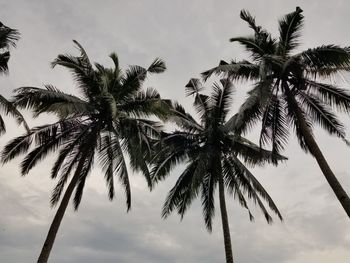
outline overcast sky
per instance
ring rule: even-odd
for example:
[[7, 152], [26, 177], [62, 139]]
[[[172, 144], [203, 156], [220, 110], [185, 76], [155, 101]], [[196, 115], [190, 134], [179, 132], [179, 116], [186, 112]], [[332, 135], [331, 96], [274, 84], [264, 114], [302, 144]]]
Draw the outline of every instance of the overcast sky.
[[[168, 69], [164, 74], [153, 76], [149, 83], [165, 97], [178, 100], [190, 109], [190, 100], [184, 98], [184, 86], [191, 77], [198, 77], [200, 72], [216, 65], [220, 59], [240, 58], [245, 57], [241, 49], [227, 41], [231, 37], [251, 34], [246, 24], [238, 18], [240, 10], [244, 8], [256, 16], [257, 22], [276, 34], [278, 18], [299, 6], [304, 10], [305, 20], [301, 49], [329, 43], [350, 45], [350, 3], [344, 0], [284, 1], [278, 0], [232, 1], [106, 1], [35, 1], [0, 0], [0, 21], [20, 31], [21, 37], [17, 49], [13, 49], [10, 64], [10, 76], [0, 76], [1, 93], [9, 97], [13, 89], [22, 86], [40, 86], [50, 83], [67, 92], [74, 93], [74, 85], [68, 72], [59, 68], [51, 69], [49, 64], [60, 52], [78, 54], [71, 40], [76, 39], [84, 46], [92, 60], [111, 65], [107, 55], [116, 51], [123, 66], [134, 64], [146, 66], [156, 57], [162, 57], [167, 63]], [[88, 180], [80, 208], [77, 213], [69, 206], [58, 234], [51, 256], [51, 262], [68, 263], [122, 262], [129, 263], [175, 263], [200, 262], [205, 263], [224, 262], [224, 249], [219, 213], [217, 209], [212, 234], [206, 232], [199, 203], [195, 202], [181, 222], [176, 213], [166, 220], [160, 218], [161, 207], [167, 193], [179, 174], [181, 166], [173, 171], [166, 181], [149, 194], [144, 178], [137, 175], [131, 175], [133, 200], [131, 212], [126, 213], [124, 194], [120, 189], [114, 202], [109, 202], [102, 174], [96, 165]], [[286, 151], [289, 161], [277, 167], [253, 168], [254, 173], [273, 197], [285, 219], [283, 223], [277, 220], [271, 225], [267, 225], [259, 211], [255, 211], [256, 222], [251, 223], [245, 210], [238, 206], [232, 197], [227, 196], [227, 202], [235, 262], [264, 263], [324, 263], [329, 262], [348, 263], [350, 258], [350, 226], [349, 221], [322, 175], [314, 159], [300, 150], [293, 137]], [[24, 178], [20, 177], [18, 166], [20, 158], [0, 168], [0, 261], [6, 263], [36, 262], [39, 253], [55, 211], [49, 207], [50, 191], [56, 183], [48, 178], [53, 158], [46, 159]], [[328, 136], [325, 132], [317, 130], [316, 139], [334, 171], [346, 190], [350, 193], [349, 149], [340, 140]], [[25, 132], [11, 120], [7, 118], [8, 133], [0, 138], [0, 145], [4, 145], [10, 138]], [[233, 111], [241, 104], [249, 87], [239, 85], [237, 89]], [[51, 115], [28, 121], [32, 125], [55, 121]], [[343, 115], [342, 120], [350, 129], [350, 118]], [[345, 88], [350, 85], [342, 83]]]

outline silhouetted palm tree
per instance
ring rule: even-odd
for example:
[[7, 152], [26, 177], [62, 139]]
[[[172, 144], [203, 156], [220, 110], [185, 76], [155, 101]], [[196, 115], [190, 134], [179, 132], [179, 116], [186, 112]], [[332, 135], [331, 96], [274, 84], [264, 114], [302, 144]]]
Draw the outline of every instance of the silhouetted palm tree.
[[38, 262], [47, 262], [57, 232], [74, 189], [74, 208], [77, 209], [80, 204], [86, 179], [92, 167], [97, 154], [101, 165], [105, 173], [109, 199], [114, 199], [114, 175], [118, 178], [125, 190], [127, 210], [131, 207], [131, 193], [127, 166], [123, 155], [128, 155], [132, 169], [143, 173], [150, 187], [151, 183], [149, 172], [145, 161], [150, 151], [150, 145], [152, 141], [159, 133], [159, 123], [144, 118], [150, 116], [165, 117], [169, 110], [167, 101], [162, 100], [156, 90], [150, 88], [145, 91], [140, 90], [144, 81], [149, 73], [162, 73], [166, 68], [163, 60], [157, 59], [146, 69], [139, 66], [131, 66], [124, 72], [120, 69], [117, 55], [113, 52], [110, 56], [114, 64], [114, 68], [106, 68], [97, 62], [92, 65], [85, 51], [78, 42], [74, 41], [81, 52], [80, 56], [59, 55], [51, 66], [61, 65], [71, 71], [77, 84], [80, 96], [67, 94], [50, 85], [46, 85], [45, 88], [27, 87], [19, 88], [15, 97], [15, 105], [21, 108], [32, 109], [35, 116], [45, 113], [53, 113], [59, 117], [59, 121], [55, 123], [32, 128], [28, 134], [14, 139], [6, 145], [2, 154], [2, 161], [6, 162], [27, 151], [34, 140], [36, 147], [27, 154], [21, 165], [22, 175], [26, 175], [38, 162], [52, 152], [59, 151], [57, 159], [52, 168], [51, 173], [52, 178], [59, 177], [59, 181], [52, 193], [51, 204], [56, 205], [59, 201], [70, 175], [73, 174], [67, 187], [52, 223], [40, 255]]
[[[10, 47], [15, 47], [20, 35], [16, 29], [12, 29], [6, 26], [0, 22], [0, 73], [4, 74], [8, 73], [8, 62], [10, 58], [10, 50], [9, 52]], [[2, 111], [8, 114], [15, 118], [18, 124], [23, 124], [26, 129], [29, 130], [28, 126], [24, 119], [22, 115], [11, 102], [1, 95], [0, 96], [0, 106]], [[0, 114], [0, 134], [5, 133], [6, 129], [5, 122]]]
[[241, 11], [241, 18], [248, 23], [254, 32], [254, 36], [232, 38], [230, 42], [237, 42], [243, 46], [250, 55], [251, 61], [246, 60], [228, 63], [222, 60], [219, 66], [202, 73], [205, 79], [214, 73], [223, 74], [233, 80], [246, 80], [255, 82], [253, 89], [249, 91], [249, 96], [241, 108], [239, 116], [234, 116], [231, 122], [241, 123], [235, 126], [240, 127], [238, 132], [245, 131], [255, 123], [261, 120], [262, 124], [260, 139], [261, 144], [272, 143], [272, 152], [281, 152], [288, 140], [289, 131], [293, 130], [296, 134], [300, 145], [303, 150], [310, 153], [314, 156], [326, 179], [346, 212], [350, 218], [350, 199], [329, 166], [316, 141], [313, 134], [313, 124], [317, 124], [331, 134], [339, 137], [349, 144], [345, 137], [345, 130], [343, 125], [338, 119], [333, 110], [335, 109], [346, 113], [350, 113], [350, 93], [346, 90], [325, 82], [326, 79], [340, 73], [350, 69], [350, 47], [342, 47], [330, 44], [308, 49], [300, 52], [296, 52], [298, 45], [304, 18], [301, 10], [298, 6], [295, 11], [284, 16], [279, 22], [279, 38], [274, 38], [264, 29], [256, 24], [254, 18], [246, 11]]
[[234, 132], [234, 128], [231, 123], [225, 121], [226, 117], [231, 106], [231, 98], [233, 87], [230, 81], [226, 79], [221, 79], [222, 87], [214, 83], [212, 95], [208, 96], [200, 93], [202, 87], [198, 79], [192, 79], [186, 87], [187, 95], [195, 95], [194, 106], [200, 116], [200, 124], [179, 105], [174, 106], [174, 115], [172, 119], [180, 129], [172, 133], [164, 133], [159, 146], [159, 152], [154, 156], [152, 161], [153, 165], [151, 173], [154, 182], [164, 179], [169, 173], [171, 169], [181, 163], [186, 163], [187, 166], [178, 179], [174, 187], [170, 190], [164, 205], [162, 215], [165, 219], [174, 209], [183, 217], [183, 216], [193, 199], [200, 195], [202, 203], [205, 224], [208, 230], [212, 230], [212, 219], [214, 215], [214, 196], [217, 185], [219, 189], [219, 198], [226, 257], [226, 262], [233, 262], [232, 248], [225, 199], [225, 188], [238, 199], [239, 203], [249, 211], [250, 219], [254, 219], [249, 210], [246, 198], [252, 199], [262, 210], [268, 222], [273, 221], [262, 200], [266, 201], [271, 210], [281, 219], [281, 215], [273, 201], [263, 187], [240, 159], [251, 165], [260, 165], [270, 162], [276, 163], [286, 158], [279, 155], [274, 155], [270, 152], [262, 149], [253, 143]]

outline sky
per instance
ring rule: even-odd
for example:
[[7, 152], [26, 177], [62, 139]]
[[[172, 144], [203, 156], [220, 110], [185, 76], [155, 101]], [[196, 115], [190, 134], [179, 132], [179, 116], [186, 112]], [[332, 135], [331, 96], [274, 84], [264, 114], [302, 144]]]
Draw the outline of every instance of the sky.
[[[52, 69], [49, 63], [60, 53], [79, 54], [71, 40], [76, 39], [83, 45], [92, 60], [111, 66], [108, 55], [116, 51], [123, 67], [136, 64], [147, 67], [156, 56], [166, 60], [168, 70], [164, 74], [152, 76], [146, 85], [156, 88], [163, 97], [178, 100], [191, 112], [191, 99], [185, 98], [184, 87], [190, 78], [199, 76], [201, 72], [216, 65], [220, 59], [242, 58], [246, 56], [239, 47], [227, 41], [231, 37], [251, 34], [246, 24], [239, 17], [240, 9], [247, 9], [255, 16], [258, 23], [276, 35], [278, 19], [285, 14], [294, 11], [297, 5], [304, 9], [305, 21], [300, 50], [324, 44], [332, 43], [344, 46], [349, 45], [350, 3], [344, 0], [290, 1], [285, 0], [225, 1], [181, 1], [150, 0], [146, 1], [50, 1], [0, 0], [0, 21], [7, 25], [20, 31], [21, 35], [17, 48], [12, 50], [9, 75], [0, 77], [1, 94], [9, 98], [16, 87], [27, 86], [43, 87], [48, 82], [66, 92], [76, 94], [73, 81], [69, 73], [61, 68]], [[151, 263], [224, 262], [224, 250], [218, 203], [212, 233], [206, 232], [199, 201], [194, 202], [182, 221], [176, 214], [163, 221], [160, 215], [163, 201], [181, 171], [181, 166], [173, 170], [165, 182], [160, 184], [150, 193], [143, 177], [136, 174], [131, 175], [132, 191], [132, 210], [127, 213], [122, 189], [118, 189], [116, 201], [110, 202], [100, 169], [96, 164], [86, 184], [82, 202], [78, 211], [74, 213], [72, 205], [68, 207], [51, 254], [50, 262], [69, 263], [117, 262], [128, 263], [144, 262]], [[324, 263], [328, 262], [347, 263], [350, 257], [350, 225], [346, 215], [340, 206], [313, 158], [302, 151], [293, 136], [284, 154], [290, 159], [277, 167], [269, 166], [251, 169], [274, 199], [284, 218], [282, 223], [276, 217], [273, 225], [268, 225], [258, 210], [254, 210], [255, 222], [250, 222], [247, 214], [231, 196], [226, 196], [233, 249], [236, 262], [262, 263], [266, 262], [277, 263]], [[38, 164], [26, 177], [21, 177], [18, 168], [21, 158], [0, 167], [0, 262], [9, 263], [35, 262], [39, 253], [55, 211], [49, 206], [50, 193], [56, 182], [49, 178], [53, 155]], [[316, 139], [329, 163], [346, 190], [350, 193], [349, 149], [343, 142], [316, 128], [315, 133]], [[0, 146], [25, 131], [16, 125], [10, 118], [6, 118], [7, 133], [0, 138]], [[236, 111], [244, 99], [249, 85], [237, 84], [232, 111]], [[55, 121], [54, 116], [44, 116], [32, 120], [30, 113], [24, 112], [31, 126]], [[340, 116], [346, 127], [350, 128], [350, 116]], [[340, 86], [350, 88], [350, 83], [338, 81]], [[247, 136], [256, 139], [255, 132]]]

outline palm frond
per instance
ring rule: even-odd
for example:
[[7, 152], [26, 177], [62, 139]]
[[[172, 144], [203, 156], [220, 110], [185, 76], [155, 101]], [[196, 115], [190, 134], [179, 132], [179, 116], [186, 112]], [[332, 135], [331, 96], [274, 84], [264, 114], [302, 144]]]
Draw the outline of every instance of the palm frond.
[[148, 67], [147, 72], [152, 73], [158, 73], [156, 74], [164, 72], [166, 70], [166, 66], [165, 62], [161, 59], [160, 58], [156, 58], [151, 64], [151, 65]]
[[235, 199], [238, 199], [239, 203], [242, 207], [246, 208], [248, 212], [250, 221], [254, 221], [254, 217], [252, 214], [245, 197], [243, 193], [243, 189], [241, 189], [239, 182], [236, 178], [236, 174], [240, 171], [235, 170], [227, 159], [228, 158], [224, 158], [222, 164], [223, 177], [225, 185], [227, 189], [229, 194], [233, 195]]
[[117, 175], [119, 180], [123, 186], [126, 197], [127, 212], [131, 207], [131, 189], [129, 180], [129, 176], [123, 151], [123, 147], [127, 152], [128, 150], [124, 143], [122, 146], [119, 140], [119, 135], [116, 131], [105, 133], [100, 141], [98, 149], [99, 151], [99, 158], [102, 168], [105, 172], [105, 177], [108, 189], [108, 197], [112, 200], [114, 196], [114, 180], [112, 176]]
[[272, 222], [272, 218], [263, 204], [258, 195], [260, 195], [267, 203], [272, 211], [282, 220], [282, 216], [273, 200], [272, 199], [264, 188], [249, 170], [244, 165], [237, 157], [231, 156], [230, 160], [230, 164], [234, 167], [237, 173], [236, 180], [238, 180], [242, 187], [248, 192], [248, 196], [255, 202], [257, 202], [260, 208], [264, 214], [266, 219], [268, 223]]
[[[37, 163], [39, 161], [45, 158], [48, 154], [57, 150], [62, 144], [67, 142], [78, 129], [75, 122], [72, 123], [68, 120], [64, 121], [60, 121], [50, 125], [46, 125], [33, 128], [34, 136], [37, 147], [27, 154], [21, 164], [21, 171], [22, 175], [26, 175]], [[91, 125], [89, 128], [91, 129]]]
[[61, 118], [65, 118], [70, 117], [74, 115], [81, 115], [93, 112], [92, 105], [77, 97], [73, 95], [67, 94], [64, 93], [55, 87], [51, 85], [45, 85], [45, 89], [41, 88], [31, 87], [23, 87], [16, 89], [16, 93], [13, 104], [17, 107], [25, 109], [32, 109], [34, 113], [34, 118], [45, 112], [50, 112], [56, 114]]
[[275, 54], [276, 48], [276, 40], [272, 38], [270, 34], [266, 31], [265, 30], [261, 30], [260, 32], [255, 34], [255, 36], [241, 37], [230, 38], [230, 42], [237, 42], [242, 46], [243, 46], [246, 51], [248, 51], [253, 60], [257, 62], [261, 62], [262, 58], [263, 60], [266, 55], [271, 55]]
[[203, 211], [204, 221], [207, 229], [210, 233], [212, 230], [212, 220], [215, 214], [214, 197], [214, 192], [217, 178], [211, 174], [207, 174], [207, 175], [203, 177], [202, 181], [201, 192], [201, 198]]
[[249, 27], [253, 29], [256, 33], [260, 33], [261, 29], [261, 27], [256, 25], [255, 19], [248, 11], [243, 9], [243, 10], [240, 11], [240, 18], [248, 23]]
[[165, 218], [170, 215], [170, 214], [175, 208], [182, 219], [189, 206], [190, 206], [194, 198], [196, 198], [200, 189], [203, 176], [206, 176], [206, 164], [204, 160], [199, 158], [194, 158], [189, 161], [186, 168], [179, 177], [176, 182], [173, 188], [169, 192], [164, 203], [162, 211], [162, 217]]
[[116, 138], [111, 142], [112, 146], [113, 157], [115, 161], [114, 170], [114, 171], [117, 175], [119, 180], [123, 186], [126, 198], [127, 211], [131, 210], [131, 190], [128, 171], [127, 168], [126, 163], [121, 144], [120, 143], [118, 138]]
[[114, 52], [109, 55], [109, 56], [112, 60], [114, 64], [115, 70], [118, 71], [119, 71], [119, 60], [118, 55]]
[[297, 47], [299, 43], [300, 31], [303, 25], [303, 20], [304, 16], [302, 14], [303, 10], [301, 8], [297, 7], [295, 11], [284, 16], [279, 22], [279, 28], [280, 36], [278, 50], [278, 54], [285, 56], [289, 54], [289, 52]]
[[8, 62], [10, 58], [10, 52], [8, 51], [4, 51], [6, 52], [1, 52], [0, 55], [0, 73], [2, 73], [7, 74], [8, 72]]
[[222, 85], [222, 90], [221, 88], [218, 84], [214, 83], [212, 93], [210, 97], [210, 106], [209, 110], [213, 112], [213, 121], [217, 122], [217, 125], [221, 125], [223, 124], [231, 106], [233, 89], [233, 85], [231, 81], [228, 79], [221, 79], [220, 81]]
[[18, 156], [27, 152], [32, 142], [33, 138], [32, 136], [33, 134], [32, 132], [28, 132], [30, 133], [17, 137], [6, 144], [1, 154], [1, 159], [2, 163], [6, 163], [11, 160]]
[[129, 96], [133, 95], [135, 93], [140, 90], [142, 84], [146, 78], [147, 74], [147, 70], [145, 68], [138, 66], [129, 66], [129, 67], [126, 71], [124, 76], [121, 79], [121, 88], [118, 92], [118, 98], [122, 99]]
[[233, 131], [239, 134], [247, 132], [250, 129], [260, 120], [262, 112], [261, 106], [262, 100], [262, 95], [261, 91], [263, 90], [258, 84], [250, 93], [248, 97], [239, 109], [238, 113], [234, 115], [225, 123], [224, 128], [227, 131]]
[[82, 55], [77, 57], [67, 54], [62, 54], [58, 55], [56, 59], [51, 63], [52, 67], [59, 65], [69, 69], [73, 76], [75, 81], [85, 97], [91, 99], [92, 99], [94, 95], [98, 94], [100, 90], [100, 81], [96, 75], [94, 70], [88, 57], [85, 51], [78, 42], [74, 42], [76, 43]]
[[63, 164], [66, 162], [70, 155], [73, 151], [76, 145], [74, 142], [69, 144], [68, 145], [60, 150], [57, 158], [51, 170], [51, 177], [52, 179], [56, 178]]
[[185, 131], [189, 132], [190, 133], [196, 133], [203, 131], [203, 129], [189, 113], [185, 111], [185, 110], [181, 105], [177, 103], [173, 103], [170, 116], [169, 116], [167, 120], [172, 122]]
[[102, 138], [101, 142], [101, 146], [99, 150], [99, 156], [100, 164], [102, 169], [105, 173], [105, 178], [108, 189], [108, 196], [110, 200], [114, 200], [113, 199], [115, 195], [114, 184], [114, 166], [115, 168], [114, 159], [114, 154], [112, 144], [112, 140], [114, 140], [110, 137], [114, 136], [110, 133], [106, 133]]
[[287, 95], [283, 97], [286, 102], [286, 111], [287, 118], [286, 118], [288, 125], [288, 126], [293, 127], [297, 137], [300, 146], [305, 152], [309, 152], [309, 148], [306, 142], [304, 135], [299, 118], [302, 117], [306, 124], [311, 134], [311, 136], [313, 136], [312, 131], [312, 125], [305, 111], [303, 111], [300, 107], [300, 106], [293, 96], [287, 94]]
[[6, 132], [6, 126], [4, 121], [1, 115], [0, 116], [0, 135]]
[[200, 93], [203, 89], [203, 87], [199, 79], [192, 78], [185, 87], [186, 96], [194, 96], [195, 98], [194, 102], [193, 104], [196, 109], [197, 113], [200, 115], [200, 119], [201, 119], [203, 123], [206, 120], [208, 112], [208, 103], [209, 97]]
[[[161, 131], [162, 126], [160, 122], [146, 119], [138, 118], [120, 118], [117, 123], [115, 130], [116, 134], [118, 134], [121, 139], [128, 139], [130, 134], [133, 138], [138, 138], [137, 140], [138, 144], [144, 146], [148, 146], [150, 140], [159, 138]], [[144, 148], [148, 150], [148, 147]]]
[[10, 54], [9, 49], [12, 47], [16, 47], [16, 42], [19, 40], [20, 36], [19, 32], [15, 29], [10, 28], [4, 25], [0, 22], [0, 73], [8, 74], [8, 62], [10, 58]]
[[259, 44], [256, 40], [255, 37], [236, 37], [230, 39], [230, 42], [237, 42], [245, 48], [250, 54], [254, 60], [257, 60], [261, 58], [265, 53], [264, 49]]
[[12, 45], [12, 47], [16, 47], [16, 42], [19, 40], [20, 36], [20, 35], [17, 29], [13, 29], [6, 26], [1, 23], [0, 28], [0, 49], [9, 49]]
[[191, 79], [190, 79], [188, 83], [187, 83], [185, 87], [186, 95], [186, 96], [190, 96], [199, 94], [203, 89], [203, 87], [199, 79], [193, 78]]
[[142, 133], [138, 134], [134, 134], [137, 136], [130, 136], [124, 139], [122, 145], [128, 154], [130, 161], [130, 165], [134, 171], [141, 171], [146, 180], [149, 188], [151, 190], [153, 185], [150, 172], [146, 160], [147, 162], [151, 153], [151, 147], [152, 142]]
[[145, 91], [139, 91], [124, 100], [123, 103], [117, 105], [118, 110], [122, 111], [130, 116], [138, 117], [146, 117], [155, 116], [159, 118], [164, 120], [168, 118], [171, 112], [171, 104], [169, 100], [161, 99], [160, 95], [154, 88], [149, 88]]
[[75, 152], [74, 151], [79, 144], [84, 140], [84, 138], [87, 134], [91, 128], [91, 126], [89, 125], [83, 125], [76, 123], [74, 123], [73, 128], [73, 130], [69, 129], [66, 125], [63, 129], [69, 133], [71, 135], [69, 139], [65, 141], [61, 148], [57, 158], [51, 170], [51, 178], [56, 178], [62, 166], [67, 160], [67, 158], [70, 159], [71, 154]]
[[229, 155], [233, 154], [237, 154], [246, 164], [253, 166], [258, 165], [262, 165], [266, 163], [272, 163], [277, 164], [278, 161], [283, 161], [287, 160], [287, 158], [273, 151], [269, 151], [264, 149], [247, 139], [240, 136], [234, 135], [228, 135], [225, 139], [225, 145], [227, 148], [227, 153], [225, 149], [225, 153]]
[[342, 112], [349, 113], [350, 111], [350, 93], [348, 90], [336, 87], [336, 86], [330, 84], [326, 84], [306, 79], [305, 81], [307, 86], [307, 91], [311, 93], [313, 95], [318, 97], [325, 104]]
[[23, 176], [29, 173], [29, 172], [38, 162], [39, 161], [45, 158], [48, 154], [57, 150], [60, 145], [63, 136], [58, 136], [58, 138], [56, 138], [45, 145], [41, 145], [37, 147], [26, 155], [20, 166], [21, 166], [21, 173]]
[[[81, 202], [82, 197], [86, 179], [93, 165], [94, 155], [94, 147], [92, 146], [88, 151], [85, 158], [80, 159], [75, 172], [74, 176], [78, 176], [79, 174], [79, 178], [75, 188], [75, 192], [73, 200], [74, 209], [77, 210]], [[85, 153], [83, 153], [82, 156], [85, 156]], [[92, 144], [93, 146], [93, 141]]]
[[[90, 128], [77, 148], [77, 151], [79, 155], [79, 160], [76, 160], [77, 163], [73, 178], [72, 179], [78, 178], [75, 184], [75, 192], [73, 200], [73, 205], [75, 210], [77, 210], [80, 204], [86, 179], [93, 165], [95, 150], [97, 146], [99, 139], [100, 130], [100, 126], [97, 122], [92, 126]], [[70, 166], [75, 164], [70, 163], [72, 164], [67, 167], [70, 169]]]
[[23, 124], [24, 128], [28, 131], [29, 131], [29, 127], [23, 116], [12, 102], [9, 101], [1, 95], [0, 96], [0, 108], [4, 111], [6, 115], [10, 115], [15, 118], [16, 122], [19, 124]]
[[[289, 132], [286, 118], [285, 118], [283, 102], [275, 95], [272, 95], [269, 102], [264, 111], [262, 119], [262, 126], [260, 134], [260, 145], [272, 144], [272, 152], [278, 154], [283, 150], [288, 140]], [[277, 160], [273, 163], [277, 164]]]
[[302, 58], [302, 62], [306, 66], [306, 71], [313, 73], [317, 76], [318, 75], [323, 76], [325, 72], [332, 70], [332, 75], [343, 70], [350, 67], [350, 47], [342, 47], [335, 45], [323, 45], [318, 47], [309, 49], [300, 53], [294, 56]]
[[350, 146], [350, 142], [346, 140], [345, 133], [345, 128], [343, 124], [339, 121], [334, 113], [325, 105], [317, 98], [309, 94], [305, 94], [304, 92], [299, 92], [298, 97], [301, 101], [301, 105], [306, 113], [310, 116], [313, 122], [315, 122], [332, 135], [335, 135], [340, 138]]
[[176, 165], [185, 160], [189, 157], [189, 153], [195, 154], [197, 146], [190, 137], [183, 133], [174, 132], [174, 133], [166, 136], [161, 140], [160, 151], [154, 156], [152, 161], [153, 165], [151, 172], [152, 181], [157, 182], [163, 179]]
[[64, 188], [67, 182], [72, 170], [76, 167], [80, 157], [81, 153], [82, 152], [76, 151], [72, 151], [67, 158], [61, 173], [60, 178], [58, 182], [52, 192], [51, 197], [50, 203], [52, 207], [53, 207], [58, 204], [59, 201]]
[[256, 80], [259, 76], [259, 66], [250, 62], [245, 60], [239, 61], [237, 62], [233, 60], [229, 63], [225, 62], [226, 61], [221, 60], [218, 66], [206, 71], [202, 73], [201, 72], [202, 77], [205, 81], [214, 74], [217, 75], [222, 75], [222, 74], [232, 80], [238, 81], [241, 80]]
[[81, 54], [80, 57], [80, 59], [83, 63], [82, 64], [88, 67], [92, 68], [92, 66], [89, 58], [86, 51], [85, 50], [79, 42], [75, 40], [73, 40], [74, 43], [78, 48]]

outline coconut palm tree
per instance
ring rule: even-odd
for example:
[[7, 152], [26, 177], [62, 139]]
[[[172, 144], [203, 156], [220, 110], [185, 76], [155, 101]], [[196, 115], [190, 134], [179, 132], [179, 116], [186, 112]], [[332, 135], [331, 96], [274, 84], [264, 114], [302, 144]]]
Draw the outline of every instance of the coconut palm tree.
[[230, 42], [238, 42], [250, 55], [251, 60], [225, 62], [221, 61], [219, 66], [202, 73], [205, 80], [213, 74], [223, 74], [233, 80], [245, 80], [254, 82], [254, 88], [248, 92], [248, 98], [242, 106], [238, 116], [234, 116], [231, 122], [236, 123], [240, 130], [236, 132], [246, 132], [256, 121], [261, 121], [260, 143], [263, 145], [269, 142], [272, 146], [272, 152], [280, 152], [285, 146], [288, 140], [289, 131], [294, 129], [301, 147], [306, 153], [310, 152], [317, 162], [325, 177], [348, 216], [350, 217], [350, 199], [328, 164], [315, 139], [313, 132], [314, 124], [318, 125], [329, 133], [340, 138], [349, 144], [345, 137], [345, 130], [343, 125], [336, 116], [334, 110], [350, 113], [350, 95], [349, 91], [336, 86], [327, 79], [350, 69], [350, 47], [342, 47], [331, 44], [308, 49], [300, 52], [296, 50], [299, 46], [299, 40], [304, 19], [301, 8], [297, 7], [295, 11], [284, 16], [279, 22], [279, 38], [275, 38], [263, 28], [256, 25], [255, 19], [246, 11], [241, 11], [241, 18], [248, 23], [250, 28], [254, 30], [254, 36], [231, 38]]
[[[12, 47], [16, 47], [16, 43], [18, 40], [20, 35], [18, 30], [10, 28], [6, 26], [0, 21], [0, 74], [8, 74], [8, 62], [10, 58], [10, 53], [9, 49]], [[10, 115], [15, 118], [18, 124], [23, 124], [26, 129], [29, 130], [29, 128], [22, 115], [11, 102], [1, 95], [0, 96], [0, 105], [1, 109], [6, 115]], [[0, 116], [0, 134], [6, 133], [6, 128], [5, 123], [1, 115]]]
[[271, 222], [272, 218], [263, 202], [264, 199], [272, 211], [281, 219], [281, 215], [272, 199], [244, 163], [252, 165], [260, 165], [271, 162], [275, 163], [286, 158], [262, 149], [250, 141], [235, 133], [231, 123], [225, 120], [231, 106], [231, 97], [233, 89], [232, 83], [227, 79], [221, 79], [222, 88], [219, 84], [214, 84], [212, 94], [208, 96], [201, 93], [202, 87], [199, 79], [192, 79], [186, 86], [187, 95], [194, 95], [194, 105], [200, 117], [199, 123], [179, 105], [175, 105], [172, 119], [180, 129], [172, 133], [163, 133], [158, 152], [152, 159], [153, 166], [151, 172], [152, 179], [155, 183], [165, 178], [169, 173], [171, 169], [180, 163], [187, 163], [186, 167], [179, 177], [175, 185], [168, 194], [163, 207], [162, 215], [165, 219], [174, 209], [183, 217], [193, 199], [200, 195], [202, 203], [203, 214], [206, 227], [210, 232], [212, 228], [212, 221], [214, 214], [214, 196], [217, 185], [219, 189], [219, 197], [222, 225], [226, 257], [226, 262], [232, 263], [233, 259], [228, 217], [226, 208], [225, 193], [225, 186], [229, 193], [234, 195], [242, 206], [248, 209], [251, 221], [253, 217], [248, 207], [247, 197], [257, 203], [265, 215], [267, 222]]
[[57, 158], [51, 170], [51, 178], [59, 178], [58, 182], [52, 193], [51, 202], [52, 206], [58, 204], [65, 187], [68, 183], [50, 228], [39, 258], [38, 262], [47, 262], [57, 233], [71, 196], [75, 190], [73, 201], [75, 211], [78, 207], [82, 198], [85, 182], [97, 155], [102, 168], [108, 189], [108, 196], [111, 201], [114, 197], [114, 175], [118, 178], [125, 190], [127, 211], [131, 206], [131, 192], [125, 155], [129, 156], [132, 169], [143, 173], [150, 187], [151, 183], [150, 176], [146, 163], [152, 141], [159, 133], [159, 123], [144, 118], [152, 115], [161, 118], [167, 115], [169, 102], [161, 99], [157, 91], [150, 88], [143, 92], [141, 88], [148, 74], [153, 73], [161, 73], [166, 69], [165, 64], [162, 60], [156, 59], [147, 69], [139, 66], [130, 66], [125, 72], [120, 68], [117, 55], [113, 52], [110, 56], [114, 64], [114, 68], [107, 68], [97, 63], [91, 64], [86, 52], [78, 42], [74, 41], [81, 53], [79, 56], [61, 55], [52, 63], [53, 67], [57, 65], [62, 66], [70, 70], [77, 84], [79, 96], [64, 93], [52, 85], [46, 85], [45, 88], [29, 87], [19, 88], [14, 98], [15, 105], [21, 108], [33, 110], [35, 117], [43, 113], [53, 113], [60, 119], [54, 123], [32, 128], [29, 133], [16, 138], [7, 144], [2, 153], [2, 159], [4, 163], [23, 153], [27, 152], [31, 144], [35, 142], [35, 148], [27, 154], [21, 164], [21, 175], [26, 175], [36, 164], [50, 153], [58, 151]]

